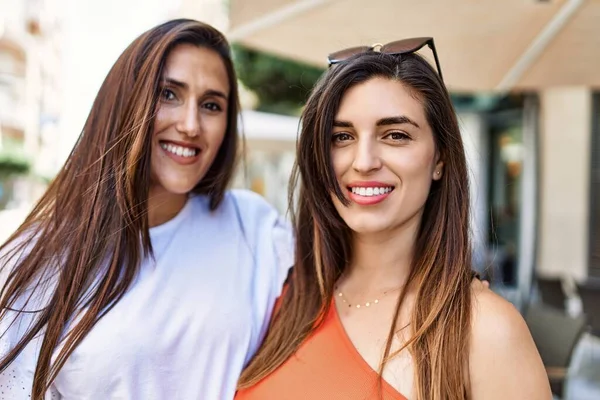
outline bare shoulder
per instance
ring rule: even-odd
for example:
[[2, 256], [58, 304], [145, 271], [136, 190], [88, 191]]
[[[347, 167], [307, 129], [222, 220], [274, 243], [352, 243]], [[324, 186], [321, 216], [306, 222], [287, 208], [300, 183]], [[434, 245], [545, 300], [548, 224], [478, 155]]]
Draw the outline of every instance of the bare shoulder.
[[546, 400], [552, 397], [545, 369], [525, 321], [513, 305], [487, 288], [479, 282], [474, 282], [472, 286], [472, 310], [470, 356], [470, 375], [473, 399], [513, 399]]
[[474, 281], [472, 285], [472, 340], [490, 341], [499, 339], [510, 340], [517, 338], [523, 339], [523, 335], [529, 336], [529, 332], [524, 320], [518, 311], [512, 304], [493, 292], [478, 281]]

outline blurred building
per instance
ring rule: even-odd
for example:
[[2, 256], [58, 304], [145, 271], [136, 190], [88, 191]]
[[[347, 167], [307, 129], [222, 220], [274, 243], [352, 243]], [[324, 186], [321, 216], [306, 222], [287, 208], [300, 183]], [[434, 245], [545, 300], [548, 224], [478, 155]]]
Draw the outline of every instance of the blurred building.
[[[57, 130], [60, 114], [60, 89], [61, 81], [60, 46], [61, 30], [59, 14], [61, 0], [0, 0], [0, 73], [0, 162], [3, 166], [0, 178], [0, 208], [19, 206], [30, 203], [32, 198], [36, 198], [45, 185], [45, 180], [52, 176], [56, 150], [53, 145]], [[29, 176], [18, 174], [19, 170], [29, 170]]]
[[245, 160], [241, 164], [235, 179], [234, 186], [248, 188], [264, 196], [284, 215], [288, 210], [288, 185], [295, 158], [295, 144], [299, 127], [299, 118], [295, 117], [271, 114], [249, 110], [243, 110], [241, 117], [241, 126], [240, 130], [243, 134], [245, 147]]

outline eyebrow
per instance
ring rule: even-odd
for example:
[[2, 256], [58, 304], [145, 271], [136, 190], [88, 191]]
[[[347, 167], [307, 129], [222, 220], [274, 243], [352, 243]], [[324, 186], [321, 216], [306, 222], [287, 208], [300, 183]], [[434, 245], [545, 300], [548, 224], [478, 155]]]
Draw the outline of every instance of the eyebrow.
[[414, 126], [419, 129], [419, 125], [414, 121], [408, 117], [403, 115], [400, 116], [388, 117], [378, 120], [376, 124], [378, 126], [392, 125], [399, 124], [409, 124]]
[[[376, 123], [376, 126], [381, 126], [401, 124], [409, 124], [419, 128], [421, 127], [414, 121], [408, 117], [403, 115], [398, 116], [388, 117], [379, 119]], [[352, 128], [353, 124], [348, 121], [335, 120], [333, 123], [333, 127], [348, 128]]]
[[[166, 77], [164, 81], [167, 83], [165, 84], [186, 90], [190, 87], [185, 82], [179, 81], [175, 79]], [[209, 89], [203, 94], [206, 95], [220, 97], [224, 99], [224, 100], [228, 100], [228, 96], [224, 93], [221, 91], [213, 89]]]

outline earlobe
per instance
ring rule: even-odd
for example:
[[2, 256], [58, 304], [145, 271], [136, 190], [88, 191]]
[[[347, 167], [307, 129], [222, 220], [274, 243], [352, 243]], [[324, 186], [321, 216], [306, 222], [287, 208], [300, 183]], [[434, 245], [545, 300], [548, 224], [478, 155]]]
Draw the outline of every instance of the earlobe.
[[440, 180], [443, 174], [443, 162], [439, 161], [441, 162], [438, 162], [433, 172], [433, 176], [432, 179], [434, 180]]

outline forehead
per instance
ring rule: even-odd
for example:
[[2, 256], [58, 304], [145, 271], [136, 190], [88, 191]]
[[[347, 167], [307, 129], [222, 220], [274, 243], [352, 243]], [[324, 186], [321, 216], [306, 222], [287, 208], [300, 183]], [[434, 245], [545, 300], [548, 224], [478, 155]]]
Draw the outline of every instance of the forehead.
[[225, 65], [219, 54], [215, 51], [211, 49], [190, 44], [179, 44], [169, 54], [166, 60], [164, 74], [163, 78], [168, 78], [183, 82], [189, 85], [200, 85], [211, 89], [218, 90], [229, 93], [229, 79]]
[[348, 121], [354, 123], [373, 123], [382, 118], [404, 115], [417, 122], [420, 127], [428, 126], [422, 102], [412, 91], [399, 81], [380, 77], [376, 77], [353, 86], [344, 93], [336, 115], [336, 120]]

